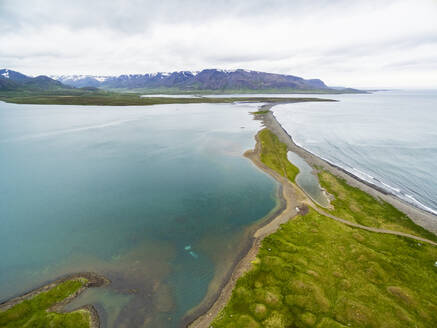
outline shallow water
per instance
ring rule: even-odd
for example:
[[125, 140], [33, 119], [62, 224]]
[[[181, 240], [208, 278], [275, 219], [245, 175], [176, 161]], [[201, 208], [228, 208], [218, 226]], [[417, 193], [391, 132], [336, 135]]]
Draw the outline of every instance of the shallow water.
[[97, 304], [106, 326], [114, 327], [176, 327], [184, 314], [203, 299], [213, 278], [226, 272], [244, 245], [250, 227], [267, 214], [276, 204], [275, 196], [276, 184], [272, 179], [254, 167], [242, 154], [254, 146], [254, 136], [261, 126], [247, 113], [255, 109], [256, 105], [207, 104], [165, 105], [142, 107], [112, 107], [17, 105], [0, 103], [0, 246], [3, 252], [0, 267], [0, 301], [5, 300], [68, 272], [93, 271], [103, 273], [113, 281], [108, 288], [89, 290], [70, 307], [91, 302]]
[[329, 95], [329, 98], [341, 100], [334, 103], [301, 103], [273, 106], [274, 114], [281, 124], [299, 145], [337, 165], [341, 166], [355, 175], [391, 192], [404, 200], [437, 214], [437, 91], [391, 91], [360, 95]]
[[329, 201], [320, 186], [318, 179], [313, 170], [311, 166], [302, 158], [297, 154], [291, 151], [287, 153], [288, 160], [297, 167], [298, 167], [299, 171], [298, 175], [296, 177], [296, 182], [309, 197], [320, 205], [324, 207], [329, 206]]

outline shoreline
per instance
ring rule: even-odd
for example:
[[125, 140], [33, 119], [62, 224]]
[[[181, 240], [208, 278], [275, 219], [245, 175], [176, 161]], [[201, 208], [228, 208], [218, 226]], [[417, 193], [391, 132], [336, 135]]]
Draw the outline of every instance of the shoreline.
[[[238, 252], [227, 273], [219, 279], [218, 287], [215, 287], [216, 291], [208, 295], [208, 292], [202, 301], [182, 318], [181, 324], [185, 327], [208, 327], [212, 321], [228, 302], [236, 283], [238, 279], [250, 269], [252, 262], [256, 257], [262, 241], [267, 236], [274, 232], [284, 223], [294, 218], [299, 212], [296, 208], [303, 205], [306, 197], [310, 198], [303, 190], [262, 163], [259, 157], [260, 149], [260, 143], [257, 134], [255, 138], [256, 142], [254, 149], [246, 151], [244, 155], [260, 170], [273, 178], [278, 184], [275, 192], [277, 200], [276, 206], [265, 216], [248, 229], [247, 240]], [[260, 119], [264, 126], [271, 130], [281, 141], [287, 145], [288, 150], [295, 152], [313, 168], [317, 166], [324, 168], [333, 174], [343, 178], [352, 186], [356, 187], [373, 196], [384, 200], [406, 214], [417, 224], [432, 232], [437, 234], [437, 216], [419, 208], [397, 197], [386, 190], [356, 176], [344, 169], [314, 154], [295, 143], [293, 139], [282, 126], [271, 111], [272, 107], [281, 103], [268, 103], [260, 106], [258, 110], [266, 110], [267, 114], [255, 115]], [[39, 287], [0, 303], [0, 311], [7, 309], [42, 292], [46, 291], [67, 280], [82, 278], [90, 280], [84, 287], [49, 309], [50, 311], [62, 312], [62, 308], [78, 296], [88, 288], [104, 286], [110, 283], [104, 276], [90, 272], [66, 274], [53, 281], [45, 283]], [[87, 310], [90, 315], [90, 327], [99, 327], [102, 323], [96, 309], [93, 305], [85, 305], [73, 311]], [[95, 280], [91, 281], [90, 277]]]
[[[251, 226], [247, 232], [248, 237], [249, 237], [230, 266], [230, 268], [225, 275], [221, 278], [217, 288], [213, 288], [216, 290], [211, 294], [209, 288], [205, 296], [200, 303], [185, 314], [181, 321], [181, 326], [188, 327], [201, 316], [210, 309], [217, 300], [221, 292], [225, 287], [229, 280], [230, 280], [235, 269], [241, 260], [243, 258], [249, 253], [255, 241], [254, 233], [276, 218], [279, 214], [283, 212], [286, 207], [286, 202], [283, 196], [283, 186], [279, 182], [275, 191], [275, 195], [277, 203], [275, 207], [265, 216]], [[214, 281], [213, 277], [212, 283]]]
[[257, 136], [255, 136], [256, 142], [255, 149], [246, 151], [243, 155], [247, 158], [258, 168], [263, 172], [269, 175], [280, 184], [281, 193], [278, 194], [285, 207], [277, 215], [254, 231], [251, 241], [251, 246], [245, 255], [241, 257], [233, 269], [229, 274], [229, 278], [222, 289], [218, 290], [217, 297], [211, 306], [199, 316], [185, 326], [192, 328], [199, 328], [208, 327], [217, 314], [222, 310], [227, 303], [231, 295], [235, 285], [238, 279], [249, 270], [258, 253], [262, 240], [267, 236], [274, 232], [284, 223], [295, 217], [298, 213], [297, 208], [303, 205], [303, 201], [305, 198], [300, 189], [298, 189], [286, 178], [280, 175], [262, 163], [259, 157], [260, 143]]
[[25, 293], [0, 303], [0, 312], [6, 311], [24, 301], [29, 300], [41, 293], [49, 291], [65, 281], [76, 280], [82, 278], [86, 279], [89, 281], [74, 293], [68, 296], [60, 302], [55, 304], [47, 310], [48, 312], [69, 313], [79, 311], [87, 311], [90, 316], [90, 328], [99, 328], [101, 322], [96, 308], [90, 304], [82, 306], [72, 311], [64, 311], [63, 308], [87, 289], [92, 288], [106, 286], [110, 284], [110, 280], [102, 275], [92, 272], [82, 272], [78, 273], [74, 273], [65, 275], [53, 281], [43, 283], [40, 287], [35, 288]]
[[[275, 117], [273, 112], [270, 111], [263, 116], [263, 125], [277, 135], [281, 142], [285, 143], [290, 151], [294, 152], [307, 162], [311, 167], [322, 167], [331, 173], [346, 180], [349, 185], [356, 187], [376, 198], [380, 198], [389, 203], [408, 216], [415, 223], [437, 235], [437, 216], [432, 213], [411, 204], [398, 197], [389, 191], [384, 189], [356, 176], [343, 168], [321, 158], [295, 143], [293, 139]], [[274, 103], [269, 109], [275, 105]]]
[[[259, 144], [258, 135], [255, 136], [256, 142], [255, 149], [247, 151], [244, 155], [248, 159], [263, 172], [272, 176], [283, 188], [283, 194], [280, 195], [287, 205], [283, 212], [270, 222], [255, 231], [252, 238], [252, 246], [247, 253], [240, 260], [229, 275], [229, 279], [221, 290], [219, 290], [217, 298], [211, 307], [189, 324], [184, 326], [191, 328], [208, 328], [214, 319], [226, 305], [230, 298], [237, 280], [245, 273], [250, 270], [251, 263], [256, 257], [263, 238], [277, 230], [281, 224], [295, 217], [298, 213], [295, 208], [302, 206], [307, 196], [301, 188], [293, 185], [289, 180], [281, 176], [271, 169], [262, 163], [259, 157]], [[317, 156], [296, 144], [293, 139], [282, 126], [276, 118], [271, 110], [275, 103], [269, 103], [259, 107], [258, 111], [268, 111], [264, 114], [261, 114], [261, 120], [264, 126], [273, 132], [279, 139], [279, 140], [287, 145], [287, 149], [296, 153], [312, 167], [320, 166], [327, 170], [331, 173], [344, 179], [350, 185], [358, 188], [376, 198], [380, 198], [389, 203], [408, 216], [417, 224], [430, 231], [435, 234], [437, 233], [437, 217], [431, 213], [416, 207], [406, 202], [392, 194], [388, 191], [358, 177], [340, 167]], [[292, 212], [294, 208], [294, 213], [286, 220], [282, 221], [287, 214], [287, 210]], [[291, 194], [285, 195], [287, 189], [290, 189]]]

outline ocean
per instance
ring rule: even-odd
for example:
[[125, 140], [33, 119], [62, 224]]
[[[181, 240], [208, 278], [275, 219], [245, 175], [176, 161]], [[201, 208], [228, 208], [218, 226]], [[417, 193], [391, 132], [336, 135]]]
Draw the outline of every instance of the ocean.
[[437, 215], [437, 91], [380, 91], [369, 94], [327, 95], [323, 97], [339, 100], [338, 102], [324, 103], [301, 103], [273, 106], [274, 115], [298, 145], [363, 179], [384, 189], [415, 206], [433, 213]]

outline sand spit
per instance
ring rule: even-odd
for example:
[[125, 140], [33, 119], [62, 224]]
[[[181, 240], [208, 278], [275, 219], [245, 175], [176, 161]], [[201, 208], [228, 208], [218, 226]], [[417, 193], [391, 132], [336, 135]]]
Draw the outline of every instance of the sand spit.
[[[260, 159], [260, 143], [256, 135], [256, 145], [254, 151], [247, 151], [244, 155], [257, 167], [274, 178], [282, 186], [281, 201], [285, 202], [285, 208], [269, 222], [254, 232], [251, 246], [246, 255], [242, 257], [232, 272], [228, 281], [220, 291], [216, 300], [207, 311], [189, 324], [189, 328], [208, 328], [214, 319], [225, 306], [231, 297], [232, 291], [238, 279], [251, 268], [251, 263], [255, 259], [263, 239], [278, 229], [280, 225], [295, 217], [300, 211], [304, 212], [308, 205], [321, 214], [348, 225], [373, 232], [391, 234], [411, 238], [429, 243], [437, 246], [435, 242], [400, 232], [368, 227], [353, 223], [334, 216], [318, 208], [300, 188], [262, 163]], [[436, 217], [432, 214], [412, 206], [383, 190], [363, 181], [344, 170], [327, 162], [295, 144], [292, 138], [279, 123], [271, 111], [260, 115], [264, 126], [277, 135], [280, 141], [286, 144], [289, 150], [298, 154], [312, 167], [322, 167], [331, 173], [346, 180], [351, 186], [356, 187], [373, 196], [381, 198], [394, 206], [406, 214], [417, 224], [435, 233], [437, 232]], [[260, 111], [269, 110], [276, 104], [266, 104], [260, 107]]]
[[269, 112], [263, 116], [263, 122], [265, 126], [278, 136], [279, 140], [287, 145], [288, 149], [296, 153], [306, 161], [310, 166], [315, 167], [315, 166], [322, 167], [331, 173], [346, 180], [347, 183], [352, 186], [358, 188], [374, 197], [379, 198], [389, 203], [411, 218], [415, 223], [432, 232], [437, 235], [437, 217], [431, 213], [427, 212], [412, 205], [396, 197], [385, 190], [374, 185], [355, 176], [341, 168], [325, 161], [303, 148], [295, 144], [292, 138], [279, 123], [272, 112]]
[[191, 328], [209, 327], [211, 322], [224, 307], [230, 298], [233, 289], [238, 279], [246, 272], [250, 270], [252, 262], [256, 257], [262, 241], [265, 237], [276, 231], [281, 225], [297, 215], [299, 206], [302, 206], [305, 197], [302, 192], [295, 187], [288, 179], [280, 175], [261, 162], [259, 157], [260, 147], [258, 138], [256, 136], [257, 142], [254, 150], [247, 151], [244, 155], [255, 165], [263, 171], [271, 175], [282, 186], [280, 196], [285, 205], [282, 211], [271, 220], [254, 232], [251, 246], [247, 253], [241, 258], [231, 274], [229, 279], [225, 285], [221, 290], [216, 300], [209, 310], [187, 326]]

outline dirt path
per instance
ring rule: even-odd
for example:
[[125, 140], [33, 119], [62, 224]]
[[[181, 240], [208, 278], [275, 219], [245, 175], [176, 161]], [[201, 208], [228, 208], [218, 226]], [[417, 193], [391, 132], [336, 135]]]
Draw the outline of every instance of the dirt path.
[[306, 203], [310, 206], [316, 211], [320, 214], [342, 223], [347, 225], [365, 230], [372, 232], [388, 234], [406, 237], [436, 246], [437, 246], [437, 243], [433, 241], [420, 237], [406, 233], [390, 230], [382, 229], [371, 227], [366, 226], [346, 220], [340, 218], [330, 214], [321, 209], [317, 206], [310, 200], [307, 200]]
[[[303, 159], [311, 166], [321, 167], [338, 177], [344, 179], [348, 184], [365, 192], [376, 198], [379, 198], [389, 203], [404, 213], [417, 224], [437, 235], [437, 216], [413, 206], [403, 201], [391, 194], [371, 184], [352, 175], [346, 171], [314, 155], [305, 149], [295, 144], [291, 136], [285, 131], [272, 112], [270, 112], [262, 116], [261, 120], [264, 126], [271, 130], [274, 134], [278, 136], [279, 140], [287, 145], [288, 149], [299, 155]], [[270, 104], [270, 108], [274, 106], [274, 104]]]

